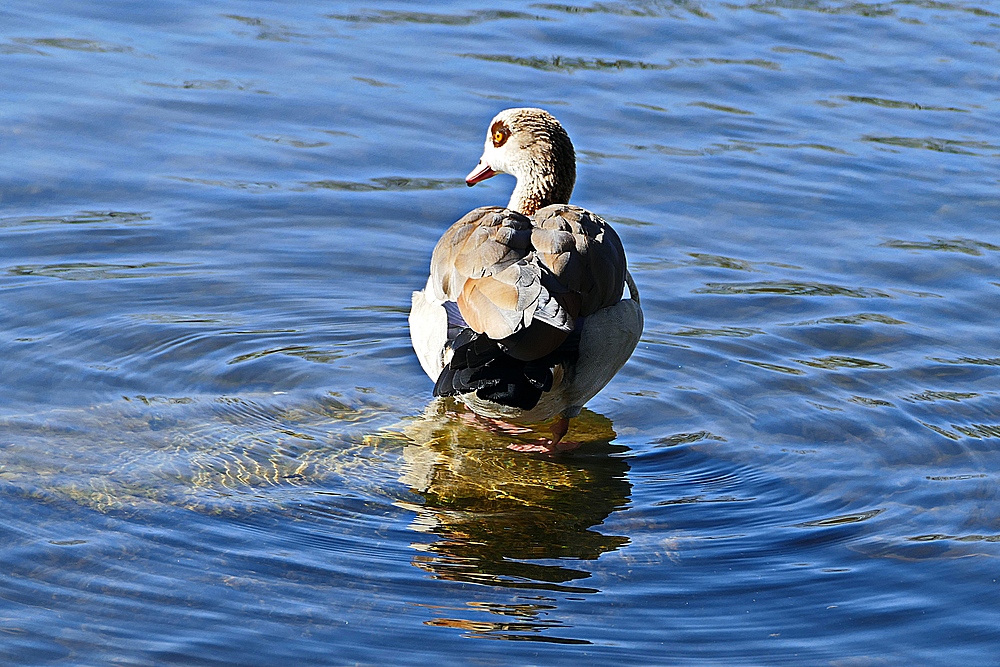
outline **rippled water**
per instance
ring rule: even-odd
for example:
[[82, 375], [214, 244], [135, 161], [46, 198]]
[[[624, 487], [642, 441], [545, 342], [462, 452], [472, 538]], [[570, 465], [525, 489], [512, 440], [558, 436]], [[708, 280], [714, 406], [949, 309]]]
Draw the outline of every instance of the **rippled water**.
[[[1000, 7], [994, 2], [793, 0], [753, 2], [435, 3], [15, 2], [0, 6], [0, 318], [0, 659], [16, 665], [666, 664], [986, 665], [1000, 652], [1000, 519], [997, 486], [1000, 461]], [[647, 329], [633, 359], [575, 423], [569, 436], [586, 443], [572, 455], [549, 458], [517, 454], [505, 446], [529, 435], [486, 432], [452, 404], [437, 404], [409, 346], [404, 316], [440, 232], [473, 206], [506, 202], [513, 181], [503, 176], [468, 190], [461, 180], [478, 158], [486, 122], [504, 106], [548, 107], [574, 137], [581, 163], [575, 200], [616, 224], [642, 292]]]

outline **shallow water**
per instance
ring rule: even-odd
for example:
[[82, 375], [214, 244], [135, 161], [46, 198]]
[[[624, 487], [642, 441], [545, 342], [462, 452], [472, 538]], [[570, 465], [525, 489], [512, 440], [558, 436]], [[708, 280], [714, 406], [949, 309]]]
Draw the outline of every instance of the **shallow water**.
[[[0, 6], [0, 142], [5, 158], [0, 177], [0, 656], [9, 665], [725, 664], [940, 665], [995, 663], [1000, 644], [998, 470], [1000, 466], [1000, 6], [990, 2], [768, 2], [432, 3], [75, 3], [54, 1]], [[634, 357], [574, 424], [569, 437], [585, 443], [572, 455], [548, 458], [513, 453], [505, 445], [529, 435], [487, 432], [451, 404], [434, 403], [405, 331], [410, 290], [421, 287], [433, 245], [445, 227], [474, 206], [506, 202], [513, 181], [502, 176], [468, 190], [461, 180], [478, 158], [487, 121], [502, 107], [548, 107], [568, 128], [581, 159], [574, 201], [607, 217], [622, 236], [643, 301], [647, 329]]]

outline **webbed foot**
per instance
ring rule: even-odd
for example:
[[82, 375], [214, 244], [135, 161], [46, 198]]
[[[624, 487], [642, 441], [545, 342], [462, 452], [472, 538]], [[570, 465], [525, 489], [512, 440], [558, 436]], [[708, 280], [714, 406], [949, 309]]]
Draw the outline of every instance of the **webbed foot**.
[[508, 445], [508, 449], [519, 452], [534, 453], [545, 453], [552, 454], [572, 451], [580, 446], [581, 442], [563, 441], [562, 439], [568, 431], [569, 425], [569, 418], [561, 415], [551, 427], [552, 439], [543, 439], [535, 443], [516, 443]]

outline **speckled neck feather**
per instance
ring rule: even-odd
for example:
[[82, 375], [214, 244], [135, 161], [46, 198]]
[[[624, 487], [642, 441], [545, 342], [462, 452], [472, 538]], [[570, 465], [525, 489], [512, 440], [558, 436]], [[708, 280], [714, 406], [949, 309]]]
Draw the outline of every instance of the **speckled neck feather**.
[[525, 156], [518, 160], [517, 183], [507, 207], [529, 216], [539, 209], [551, 204], [568, 203], [575, 184], [575, 152], [570, 138], [559, 122], [546, 112], [527, 113], [534, 110], [525, 110], [510, 118], [511, 130], [524, 144]]

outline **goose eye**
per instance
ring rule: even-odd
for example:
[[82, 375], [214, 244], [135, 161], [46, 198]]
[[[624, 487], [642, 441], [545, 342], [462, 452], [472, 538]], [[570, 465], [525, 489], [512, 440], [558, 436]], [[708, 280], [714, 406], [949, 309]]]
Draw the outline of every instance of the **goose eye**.
[[506, 126], [499, 122], [497, 122], [491, 129], [491, 140], [495, 148], [501, 147], [506, 141], [510, 135], [510, 131]]

